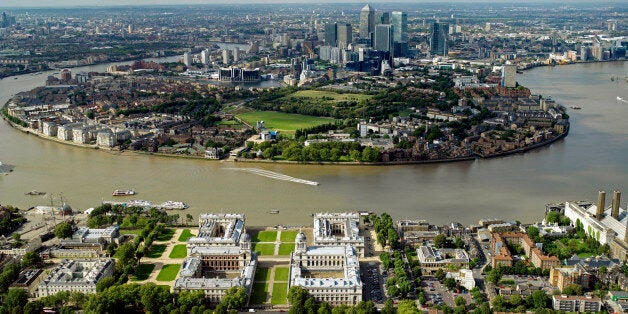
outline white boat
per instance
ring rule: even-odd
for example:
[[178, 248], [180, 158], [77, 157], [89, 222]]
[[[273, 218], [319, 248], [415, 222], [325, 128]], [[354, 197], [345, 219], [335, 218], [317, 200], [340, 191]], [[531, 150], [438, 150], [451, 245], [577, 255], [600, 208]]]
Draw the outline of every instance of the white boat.
[[188, 208], [189, 206], [183, 202], [171, 201], [167, 201], [158, 206], [159, 208], [169, 210], [175, 210], [173, 209], [182, 210]]
[[115, 190], [112, 194], [112, 196], [125, 196], [134, 195], [137, 193], [133, 190], [132, 189], [128, 190]]
[[152, 207], [153, 205], [152, 203], [147, 201], [141, 200], [132, 200], [126, 203], [128, 207]]

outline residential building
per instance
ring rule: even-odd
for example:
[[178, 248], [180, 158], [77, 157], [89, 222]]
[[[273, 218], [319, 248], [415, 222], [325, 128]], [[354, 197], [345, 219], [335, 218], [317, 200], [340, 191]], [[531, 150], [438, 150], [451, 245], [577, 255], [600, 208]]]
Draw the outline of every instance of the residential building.
[[113, 259], [90, 259], [88, 260], [64, 260], [48, 274], [48, 275], [40, 284], [38, 288], [38, 298], [46, 297], [63, 291], [80, 292], [85, 294], [96, 293], [96, 284], [104, 278], [112, 276], [115, 263]]
[[555, 256], [551, 256], [545, 255], [542, 251], [527, 234], [519, 232], [509, 232], [505, 233], [493, 233], [491, 242], [492, 254], [493, 254], [492, 263], [493, 269], [499, 265], [504, 266], [513, 266], [515, 260], [507, 246], [508, 242], [520, 245], [523, 249], [525, 254], [533, 265], [538, 268], [544, 269], [550, 269], [561, 265], [560, 260]]
[[455, 279], [458, 284], [468, 290], [472, 290], [476, 285], [475, 279], [473, 275], [473, 271], [469, 269], [460, 269], [459, 271], [455, 272], [447, 272], [446, 277]]
[[601, 312], [602, 301], [599, 297], [589, 296], [575, 296], [557, 295], [553, 295], [552, 298], [553, 309], [558, 311], [569, 312]]
[[590, 287], [593, 281], [593, 277], [581, 264], [577, 264], [573, 266], [557, 267], [551, 268], [550, 272], [549, 281], [552, 285], [558, 288], [561, 292], [568, 286], [572, 284], [576, 284], [580, 285], [585, 288]]
[[307, 246], [307, 238], [301, 231], [296, 238], [295, 251], [291, 253], [290, 262], [289, 288], [293, 286], [299, 286], [307, 290], [311, 296], [320, 302], [326, 302], [334, 306], [346, 304], [355, 305], [362, 300], [363, 283], [360, 277], [360, 268], [357, 253], [350, 244], [329, 246]]
[[418, 259], [423, 270], [429, 273], [433, 273], [440, 269], [447, 269], [451, 267], [464, 268], [469, 268], [469, 256], [465, 250], [461, 249], [439, 249], [429, 246], [420, 246], [417, 250]]
[[501, 86], [504, 87], [512, 88], [516, 87], [516, 76], [517, 66], [512, 64], [506, 64], [502, 66], [501, 81]]
[[351, 245], [360, 257], [364, 257], [364, 252], [365, 248], [364, 239], [359, 233], [360, 214], [356, 212], [348, 213], [318, 213], [314, 215], [314, 231], [313, 229], [314, 238], [313, 242], [315, 246], [338, 246]]

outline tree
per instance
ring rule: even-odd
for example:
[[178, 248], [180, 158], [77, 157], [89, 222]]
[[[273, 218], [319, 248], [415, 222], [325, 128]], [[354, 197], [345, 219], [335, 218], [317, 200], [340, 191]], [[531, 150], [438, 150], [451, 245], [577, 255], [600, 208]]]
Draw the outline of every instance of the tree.
[[545, 292], [541, 290], [536, 290], [538, 291], [534, 291], [530, 297], [532, 298], [532, 303], [535, 309], [539, 309], [544, 308], [546, 307], [549, 301], [549, 299]]
[[490, 271], [489, 271], [486, 276], [485, 279], [489, 282], [496, 284], [501, 280], [502, 274], [500, 270], [498, 269], [494, 269]]
[[332, 310], [332, 308], [327, 302], [323, 302], [319, 305], [317, 313], [320, 314], [331, 314]]
[[401, 300], [398, 305], [398, 313], [411, 313], [409, 314], [416, 313], [420, 313], [414, 301], [415, 300]]
[[243, 287], [230, 287], [225, 293], [221, 302], [223, 304], [229, 309], [238, 309], [243, 307], [246, 303], [247, 298], [245, 288]]
[[393, 314], [397, 313], [396, 308], [395, 310], [394, 304], [392, 299], [386, 299], [385, 303], [384, 301], [384, 306], [381, 310], [381, 313], [384, 314]]
[[551, 211], [553, 212], [549, 212], [546, 217], [546, 221], [549, 223], [558, 223], [560, 220], [560, 214], [559, 212]]
[[537, 242], [539, 242], [539, 229], [534, 226], [529, 226], [527, 229], [527, 233], [531, 238]]
[[581, 285], [577, 284], [570, 284], [563, 289], [563, 294], [570, 295], [582, 295], [583, 293], [583, 288]]
[[309, 298], [309, 294], [306, 290], [298, 286], [294, 286], [289, 289], [287, 298], [290, 305], [290, 313], [303, 313], [305, 309], [305, 301]]
[[446, 276], [443, 270], [441, 269], [443, 268], [439, 268], [435, 273], [435, 277], [440, 281], [444, 280], [445, 276]]
[[515, 307], [516, 307], [522, 304], [523, 300], [520, 295], [516, 294], [513, 294], [510, 299], [509, 301], [512, 306]]
[[4, 299], [4, 302], [7, 307], [11, 309], [22, 309], [28, 302], [28, 295], [27, 291], [23, 289], [18, 288], [16, 289], [10, 289]]
[[193, 220], [193, 216], [190, 214], [186, 214], [186, 219], [188, 226]]
[[112, 277], [107, 277], [103, 278], [96, 283], [96, 290], [97, 292], [101, 292], [114, 285], [115, 285], [116, 281], [117, 281], [116, 278], [111, 276]]
[[445, 247], [446, 241], [447, 240], [445, 236], [446, 235], [440, 234], [436, 236], [433, 241], [436, 248], [441, 248]]
[[507, 302], [503, 296], [499, 295], [495, 297], [491, 302], [494, 311], [502, 311], [505, 309]]
[[445, 278], [443, 283], [446, 287], [446, 288], [450, 290], [454, 289], [457, 285], [457, 284], [454, 278]]
[[21, 234], [17, 233], [18, 232], [14, 232], [12, 235], [13, 240], [17, 242], [20, 242], [21, 240]]
[[454, 300], [455, 305], [458, 306], [464, 306], [466, 305], [466, 301], [463, 297], [459, 296], [457, 296]]
[[21, 264], [23, 268], [28, 268], [28, 267], [41, 264], [42, 260], [42, 259], [38, 253], [34, 252], [27, 252], [22, 258]]
[[456, 247], [457, 248], [462, 249], [460, 248], [464, 248], [465, 243], [464, 242], [460, 237], [456, 237], [454, 242]]
[[73, 225], [68, 222], [63, 222], [61, 223], [55, 227], [54, 231], [54, 235], [58, 238], [63, 239], [71, 237], [73, 233]]
[[314, 298], [312, 297], [310, 297], [305, 301], [304, 306], [305, 313], [310, 314], [316, 314], [317, 312], [317, 304]]

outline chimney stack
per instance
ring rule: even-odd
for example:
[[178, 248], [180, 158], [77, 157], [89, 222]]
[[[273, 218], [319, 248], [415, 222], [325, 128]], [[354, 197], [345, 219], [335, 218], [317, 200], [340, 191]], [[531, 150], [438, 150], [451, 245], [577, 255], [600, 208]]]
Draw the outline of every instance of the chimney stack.
[[599, 191], [598, 194], [598, 198], [596, 214], [596, 218], [597, 220], [601, 220], [603, 218], [605, 203], [605, 191]]
[[615, 191], [613, 192], [612, 207], [612, 216], [617, 220], [618, 220], [620, 203], [621, 199], [621, 192], [619, 191]]

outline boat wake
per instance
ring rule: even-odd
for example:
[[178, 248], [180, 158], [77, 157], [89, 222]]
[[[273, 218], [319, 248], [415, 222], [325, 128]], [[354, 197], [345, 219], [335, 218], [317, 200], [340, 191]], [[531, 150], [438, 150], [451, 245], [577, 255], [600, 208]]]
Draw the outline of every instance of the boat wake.
[[622, 98], [618, 96], [617, 98], [616, 98], [618, 102], [621, 102], [628, 103], [628, 100]]
[[320, 184], [318, 182], [312, 181], [296, 178], [286, 175], [267, 170], [256, 168], [226, 168], [229, 170], [234, 170], [246, 172], [273, 179], [293, 182], [303, 184], [316, 186]]

